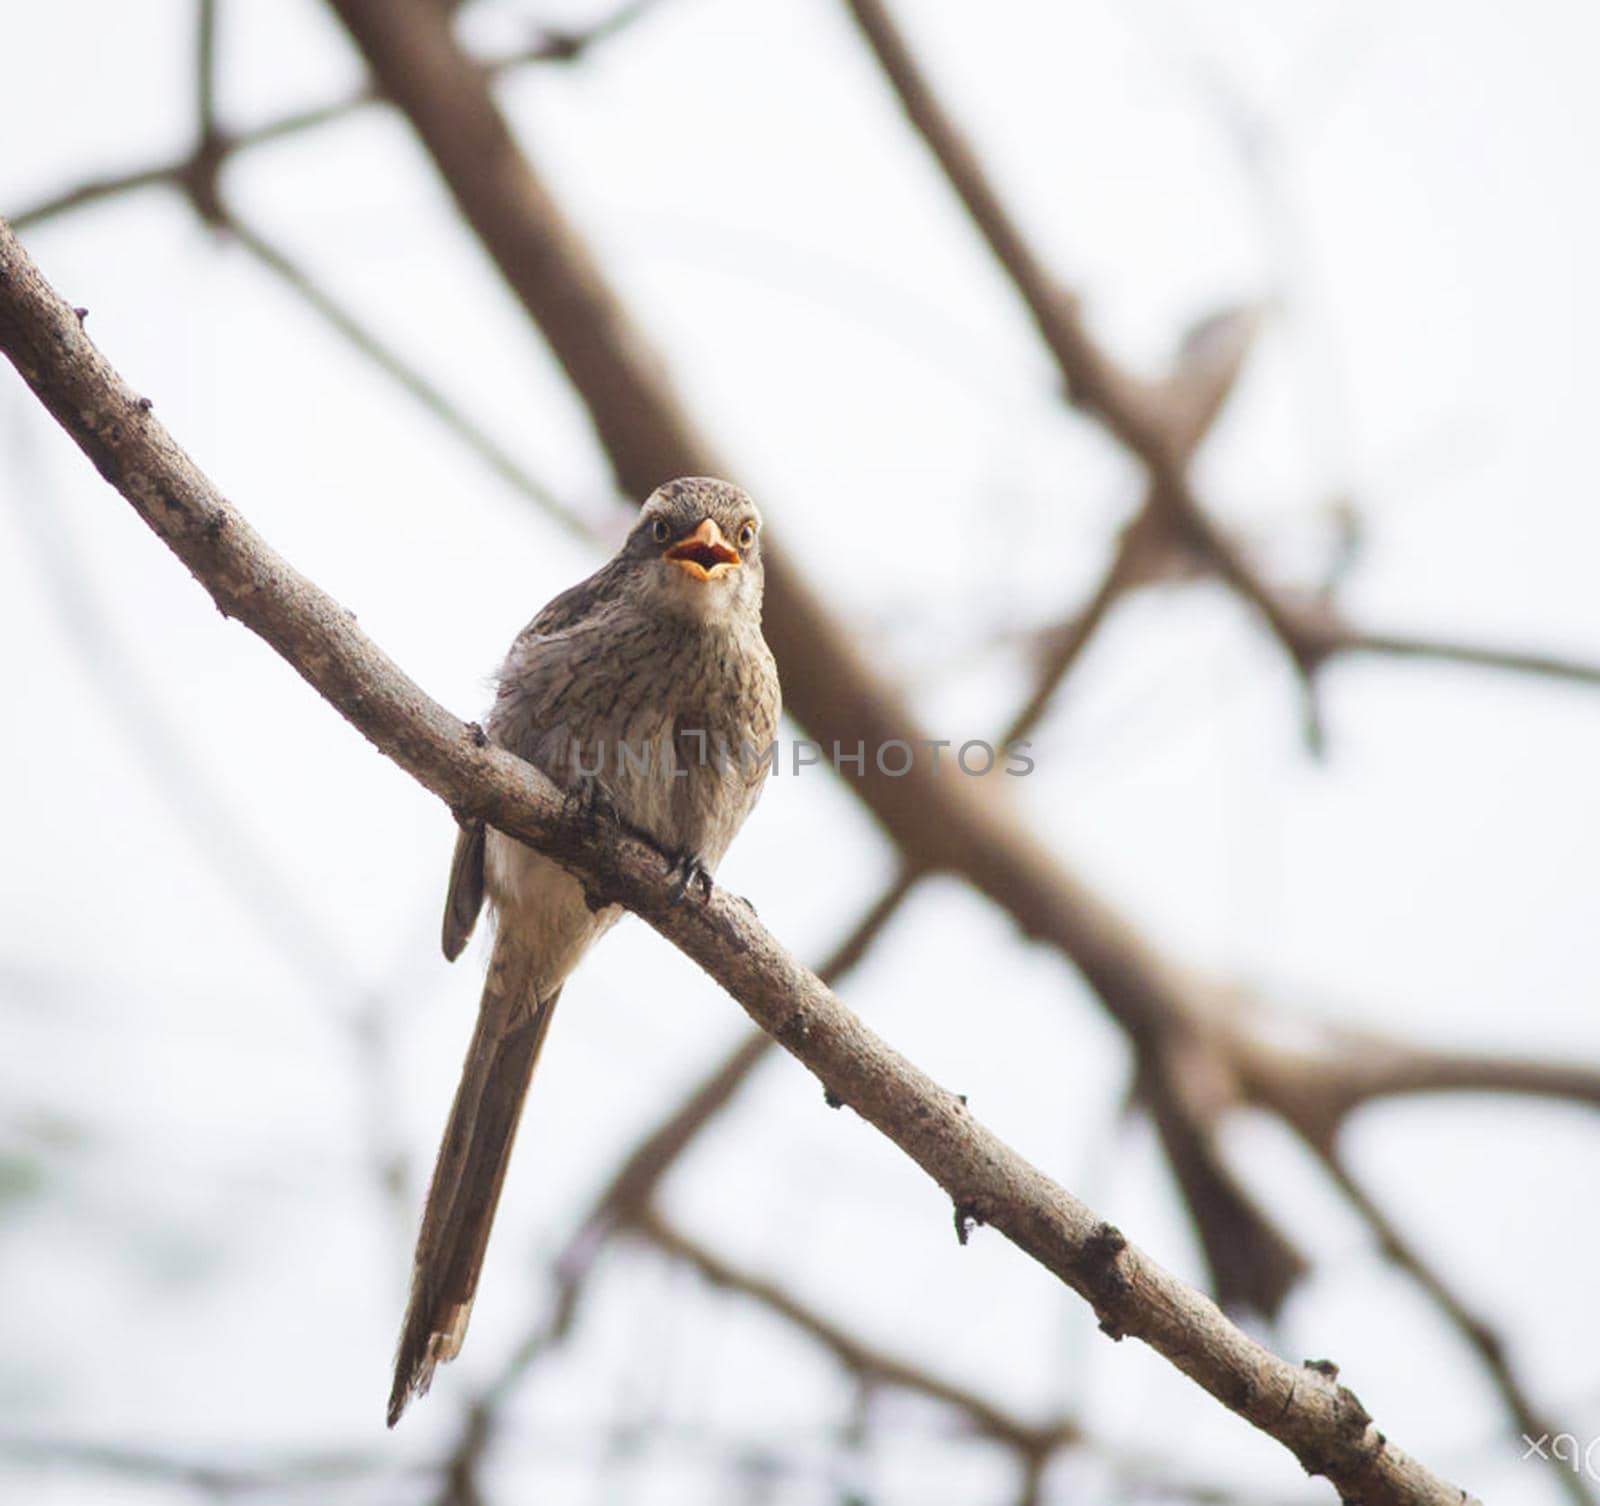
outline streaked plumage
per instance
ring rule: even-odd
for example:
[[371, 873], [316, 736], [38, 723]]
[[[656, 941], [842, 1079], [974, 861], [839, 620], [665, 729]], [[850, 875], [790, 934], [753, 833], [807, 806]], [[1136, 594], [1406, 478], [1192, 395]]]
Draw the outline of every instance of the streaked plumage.
[[[491, 740], [533, 762], [561, 786], [610, 810], [670, 855], [714, 869], [760, 794], [761, 764], [740, 757], [741, 749], [764, 750], [776, 734], [780, 697], [776, 670], [760, 629], [762, 573], [757, 509], [742, 491], [722, 481], [689, 477], [653, 492], [623, 548], [591, 577], [552, 600], [510, 647], [486, 729]], [[615, 907], [591, 913], [580, 884], [560, 867], [514, 839], [476, 825], [461, 830], [451, 870], [441, 939], [448, 958], [460, 955], [486, 897], [498, 928], [478, 1018], [428, 1195], [387, 1418], [392, 1426], [412, 1396], [427, 1391], [436, 1364], [453, 1358], [461, 1346], [521, 1107], [561, 988], [583, 954], [621, 915]]]

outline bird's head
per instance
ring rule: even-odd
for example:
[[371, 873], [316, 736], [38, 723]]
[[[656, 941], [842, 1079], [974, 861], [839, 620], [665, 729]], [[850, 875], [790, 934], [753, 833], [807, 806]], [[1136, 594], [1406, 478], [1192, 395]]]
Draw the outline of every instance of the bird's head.
[[747, 493], [729, 483], [709, 478], [684, 478], [663, 484], [646, 500], [624, 550], [639, 569], [651, 598], [664, 610], [703, 619], [715, 619], [744, 612], [759, 612], [763, 581], [760, 547], [761, 516]]

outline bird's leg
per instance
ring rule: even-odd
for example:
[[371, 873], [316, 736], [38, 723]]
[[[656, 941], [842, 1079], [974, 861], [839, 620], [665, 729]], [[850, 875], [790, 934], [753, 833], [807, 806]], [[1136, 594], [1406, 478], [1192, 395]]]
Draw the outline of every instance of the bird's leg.
[[668, 864], [669, 872], [676, 876], [670, 898], [670, 905], [674, 908], [683, 902], [691, 887], [699, 887], [702, 899], [709, 900], [713, 890], [713, 880], [710, 872], [698, 855], [689, 849], [683, 848], [672, 852], [664, 851], [662, 855]]
[[590, 911], [596, 913], [615, 903], [614, 890], [615, 835], [621, 834], [649, 842], [649, 837], [624, 819], [609, 789], [596, 773], [579, 772], [567, 792], [565, 808], [570, 818], [585, 822], [592, 837], [607, 827], [610, 839], [602, 843], [602, 882], [593, 889], [585, 885], [585, 901]]
[[646, 832], [625, 820], [608, 788], [596, 774], [580, 773], [566, 795], [567, 812], [586, 821], [592, 829], [604, 824], [655, 847], [675, 879], [669, 902], [674, 908], [681, 903], [692, 887], [698, 887], [703, 898], [709, 899], [713, 888], [711, 873], [697, 854], [688, 848], [670, 849], [662, 847]]

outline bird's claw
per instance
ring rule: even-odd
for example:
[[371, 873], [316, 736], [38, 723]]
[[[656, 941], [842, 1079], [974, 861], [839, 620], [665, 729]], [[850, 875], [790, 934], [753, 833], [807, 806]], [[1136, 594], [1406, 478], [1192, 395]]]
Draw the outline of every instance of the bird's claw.
[[702, 899], [709, 899], [713, 889], [713, 880], [709, 871], [697, 855], [686, 848], [675, 853], [665, 854], [669, 865], [669, 872], [676, 875], [669, 902], [674, 908], [681, 904], [692, 887], [699, 887]]

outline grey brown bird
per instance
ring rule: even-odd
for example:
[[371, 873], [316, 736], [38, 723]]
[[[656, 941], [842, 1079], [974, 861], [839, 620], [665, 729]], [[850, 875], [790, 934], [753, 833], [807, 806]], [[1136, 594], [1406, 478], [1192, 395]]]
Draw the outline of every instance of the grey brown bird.
[[[759, 513], [746, 493], [723, 481], [688, 477], [653, 492], [620, 551], [588, 579], [553, 599], [514, 642], [504, 662], [486, 729], [491, 740], [537, 765], [558, 785], [652, 841], [680, 871], [680, 885], [710, 876], [758, 798], [781, 706], [776, 668], [760, 629], [763, 577]], [[523, 1103], [561, 988], [586, 950], [621, 917], [617, 906], [591, 911], [577, 879], [529, 847], [478, 823], [460, 831], [449, 878], [442, 939], [447, 959], [461, 954], [487, 897], [497, 927], [477, 1020], [426, 1200], [387, 1418], [392, 1427], [412, 1396], [426, 1392], [436, 1366], [459, 1353]]]

